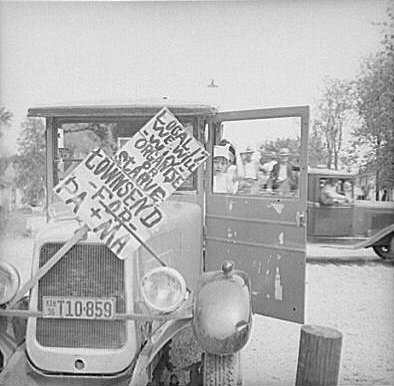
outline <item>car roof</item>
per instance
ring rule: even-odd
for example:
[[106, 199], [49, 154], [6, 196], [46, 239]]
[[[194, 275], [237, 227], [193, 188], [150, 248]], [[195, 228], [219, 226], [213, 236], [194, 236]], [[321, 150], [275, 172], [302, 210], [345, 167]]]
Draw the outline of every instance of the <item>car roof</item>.
[[356, 174], [357, 173], [352, 173], [335, 170], [330, 169], [326, 168], [321, 168], [317, 167], [319, 168], [308, 168], [308, 174], [313, 175], [318, 175], [322, 177], [328, 177], [347, 178], [353, 178]]
[[93, 103], [69, 104], [32, 107], [28, 109], [27, 117], [41, 117], [72, 118], [79, 117], [83, 118], [92, 117], [114, 117], [118, 118], [123, 117], [148, 116], [153, 116], [162, 108], [166, 106], [176, 115], [211, 115], [216, 113], [217, 109], [211, 105], [192, 103], [184, 103], [176, 101], [163, 100], [157, 100], [129, 103]]

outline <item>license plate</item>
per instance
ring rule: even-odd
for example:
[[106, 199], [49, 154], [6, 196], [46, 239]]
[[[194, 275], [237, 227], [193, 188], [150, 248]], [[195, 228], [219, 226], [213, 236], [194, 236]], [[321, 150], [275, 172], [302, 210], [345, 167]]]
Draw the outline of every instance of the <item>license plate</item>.
[[50, 318], [88, 319], [102, 319], [106, 320], [114, 318], [116, 298], [97, 298], [75, 297], [61, 297], [43, 296], [42, 300], [44, 316]]

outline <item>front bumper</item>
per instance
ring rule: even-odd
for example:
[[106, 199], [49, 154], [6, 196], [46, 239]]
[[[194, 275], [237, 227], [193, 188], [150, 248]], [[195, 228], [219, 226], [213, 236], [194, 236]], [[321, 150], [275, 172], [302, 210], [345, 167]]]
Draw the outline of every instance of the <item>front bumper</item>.
[[147, 369], [155, 357], [168, 341], [177, 333], [189, 325], [191, 320], [190, 318], [171, 320], [164, 323], [155, 331], [150, 340], [146, 343], [132, 362], [132, 365], [122, 373], [115, 376], [108, 377], [90, 376], [76, 376], [59, 374], [51, 376], [41, 373], [31, 365], [26, 353], [25, 344], [18, 347], [10, 359], [7, 365], [0, 374], [0, 385], [5, 386], [65, 386], [110, 386], [116, 384], [116, 386], [139, 386], [146, 385], [149, 381]]
[[[44, 386], [61, 386], [65, 385], [70, 386], [105, 386], [114, 385], [114, 378], [80, 377], [61, 376], [51, 377], [46, 376], [38, 372], [33, 368], [32, 368], [26, 355], [25, 345], [20, 345], [11, 358], [7, 366], [0, 374], [0, 385], [5, 386]], [[130, 374], [126, 373], [116, 378], [116, 385], [123, 386], [128, 386], [130, 381]]]

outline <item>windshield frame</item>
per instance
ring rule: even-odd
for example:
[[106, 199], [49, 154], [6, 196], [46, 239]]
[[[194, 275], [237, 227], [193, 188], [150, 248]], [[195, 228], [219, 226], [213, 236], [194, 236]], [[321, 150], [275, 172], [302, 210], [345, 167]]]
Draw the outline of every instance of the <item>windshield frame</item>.
[[[150, 106], [143, 109], [137, 108], [132, 109], [128, 108], [127, 112], [119, 111], [119, 115], [108, 114], [105, 109], [100, 109], [101, 113], [93, 114], [89, 109], [83, 114], [72, 115], [72, 112], [63, 107], [61, 111], [49, 109], [49, 111], [38, 109], [29, 109], [29, 116], [43, 117], [46, 121], [46, 177], [46, 208], [57, 201], [52, 189], [56, 185], [58, 180], [57, 175], [58, 149], [57, 131], [63, 124], [76, 123], [110, 123], [125, 122], [137, 119], [146, 119], [147, 123], [157, 111]], [[181, 122], [188, 122], [192, 123], [194, 136], [202, 143], [204, 143], [205, 133], [204, 132], [205, 124], [209, 117], [213, 115], [216, 111], [213, 107], [205, 106], [191, 107], [193, 108], [179, 107], [170, 107], [172, 111]], [[195, 202], [202, 201], [197, 196], [202, 196], [203, 186], [203, 169], [199, 168], [196, 175], [193, 176], [193, 189], [174, 193], [177, 195], [186, 195], [191, 197], [185, 199]], [[62, 113], [67, 115], [56, 116], [55, 112]]]

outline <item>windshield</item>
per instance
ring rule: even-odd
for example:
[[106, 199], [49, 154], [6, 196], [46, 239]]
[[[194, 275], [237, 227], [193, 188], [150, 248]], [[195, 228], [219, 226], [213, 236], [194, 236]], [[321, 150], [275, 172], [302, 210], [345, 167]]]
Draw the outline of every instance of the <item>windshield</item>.
[[354, 186], [352, 178], [339, 178], [327, 177], [323, 177], [319, 179], [319, 184], [320, 194], [324, 190], [326, 186], [330, 185], [332, 191], [338, 195], [345, 197], [350, 200], [354, 199]]
[[[147, 119], [139, 118], [135, 118], [132, 120], [125, 121], [91, 122], [81, 122], [63, 123], [57, 128], [56, 157], [54, 161], [54, 183], [55, 185], [64, 178], [72, 170], [94, 149], [101, 148], [108, 156], [112, 157], [122, 146], [126, 144], [131, 137], [147, 123]], [[178, 189], [178, 191], [191, 191], [196, 190], [196, 171]], [[187, 131], [195, 135], [197, 134], [197, 128], [195, 128], [191, 119], [181, 121]]]

